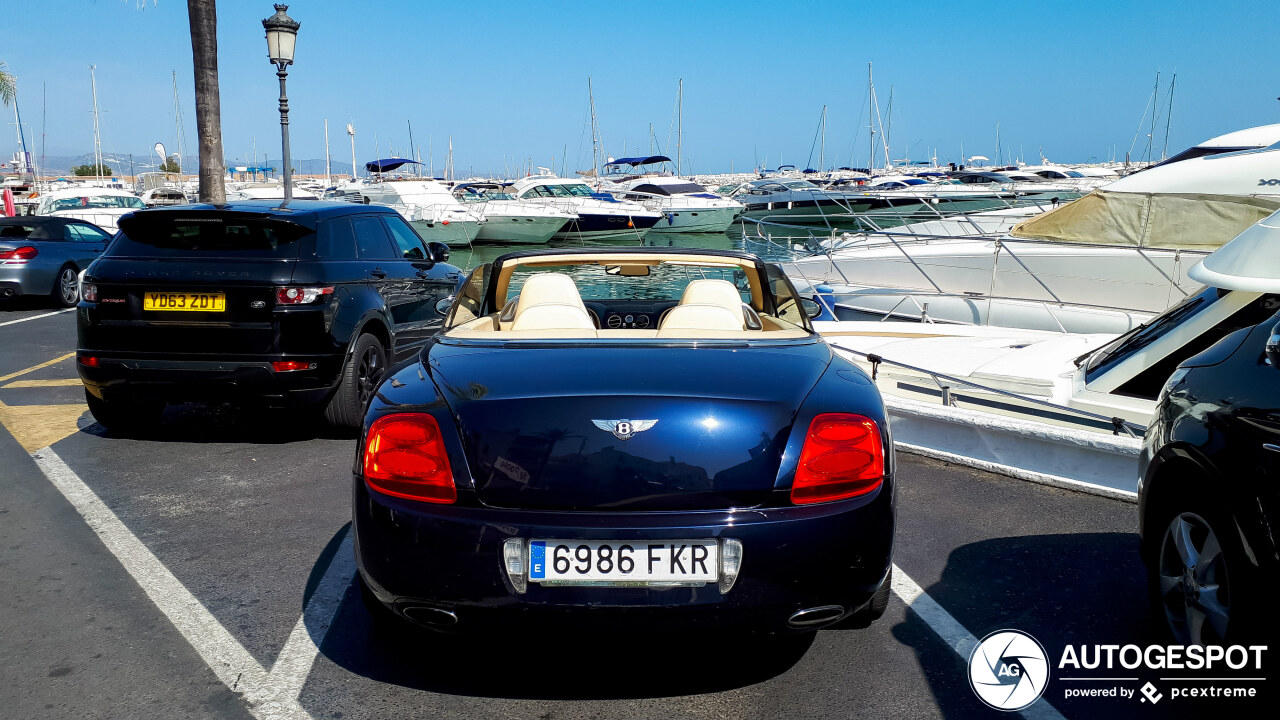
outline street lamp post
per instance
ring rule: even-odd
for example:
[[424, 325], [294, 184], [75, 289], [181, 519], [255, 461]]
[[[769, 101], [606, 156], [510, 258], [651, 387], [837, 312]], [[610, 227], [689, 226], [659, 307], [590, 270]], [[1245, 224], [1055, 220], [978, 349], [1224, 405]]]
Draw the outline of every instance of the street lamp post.
[[269, 61], [276, 66], [280, 84], [279, 110], [281, 118], [284, 197], [283, 204], [287, 204], [292, 198], [292, 176], [289, 134], [288, 103], [286, 88], [287, 66], [293, 63], [297, 31], [301, 25], [286, 14], [288, 6], [283, 4], [274, 4], [276, 14], [262, 21], [266, 34], [269, 52]]

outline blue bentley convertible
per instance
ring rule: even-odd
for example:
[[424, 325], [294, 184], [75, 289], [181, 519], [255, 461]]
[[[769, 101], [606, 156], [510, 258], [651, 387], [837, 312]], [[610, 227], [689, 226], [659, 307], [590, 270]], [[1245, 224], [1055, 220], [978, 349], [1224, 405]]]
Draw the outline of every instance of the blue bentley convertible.
[[785, 632], [811, 630], [835, 624], [862, 626], [882, 615], [888, 600], [894, 527], [894, 459], [880, 393], [859, 368], [835, 355], [810, 326], [818, 305], [800, 297], [778, 267], [741, 252], [662, 248], [517, 251], [473, 270], [449, 308], [445, 328], [414, 362], [385, 378], [367, 409], [354, 481], [354, 533], [362, 593], [372, 611], [455, 632], [598, 622], [624, 625], [743, 627]]

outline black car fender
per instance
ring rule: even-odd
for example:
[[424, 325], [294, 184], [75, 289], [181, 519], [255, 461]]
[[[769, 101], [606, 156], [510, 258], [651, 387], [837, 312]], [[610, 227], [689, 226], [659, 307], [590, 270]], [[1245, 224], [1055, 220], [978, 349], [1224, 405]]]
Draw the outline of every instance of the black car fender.
[[1177, 497], [1197, 498], [1207, 496], [1215, 497], [1227, 513], [1249, 561], [1256, 569], [1268, 560], [1274, 562], [1277, 556], [1277, 544], [1271, 533], [1259, 498], [1252, 494], [1230, 492], [1236, 483], [1228, 482], [1213, 464], [1194, 446], [1175, 441], [1167, 444], [1154, 453], [1141, 483], [1139, 495], [1139, 536], [1142, 559], [1151, 563], [1157, 552], [1164, 527], [1147, 527], [1149, 518], [1154, 513], [1164, 514], [1163, 508]]
[[376, 303], [370, 302], [368, 297], [363, 293], [354, 294], [355, 300], [348, 316], [357, 318], [349, 326], [354, 329], [346, 340], [345, 356], [350, 357], [354, 349], [355, 343], [362, 334], [371, 333], [379, 338], [389, 356], [393, 353], [395, 339], [393, 323], [388, 310], [379, 299]]

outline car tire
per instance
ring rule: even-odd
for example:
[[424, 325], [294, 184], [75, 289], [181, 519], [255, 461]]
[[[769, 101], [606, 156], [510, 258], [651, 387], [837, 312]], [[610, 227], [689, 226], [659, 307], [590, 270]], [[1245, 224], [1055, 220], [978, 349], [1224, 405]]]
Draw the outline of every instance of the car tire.
[[381, 380], [387, 365], [386, 352], [378, 338], [368, 333], [359, 336], [353, 346], [352, 352], [345, 362], [337, 390], [329, 400], [324, 411], [326, 422], [337, 428], [353, 430], [361, 427], [365, 408]]
[[851, 614], [851, 615], [830, 627], [834, 629], [861, 629], [866, 628], [883, 616], [887, 609], [892, 588], [892, 566], [889, 571], [867, 605]]
[[1257, 570], [1248, 559], [1234, 523], [1223, 508], [1182, 501], [1171, 504], [1149, 527], [1159, 534], [1153, 543], [1147, 565], [1148, 591], [1153, 620], [1167, 636], [1182, 644], [1230, 644], [1254, 638], [1267, 629], [1261, 619], [1267, 616], [1256, 601], [1266, 595], [1259, 581]]
[[157, 426], [164, 409], [164, 402], [144, 402], [129, 398], [114, 398], [109, 401], [95, 396], [86, 389], [85, 396], [89, 410], [96, 422], [112, 432], [131, 433], [141, 430], [152, 429]]
[[68, 308], [77, 305], [79, 301], [78, 274], [75, 268], [69, 264], [59, 270], [51, 295], [54, 305], [61, 308]]

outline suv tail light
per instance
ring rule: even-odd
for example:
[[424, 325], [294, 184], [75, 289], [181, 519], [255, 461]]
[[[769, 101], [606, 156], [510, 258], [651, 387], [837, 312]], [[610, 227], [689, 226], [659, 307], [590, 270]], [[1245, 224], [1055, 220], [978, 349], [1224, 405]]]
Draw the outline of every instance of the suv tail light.
[[334, 287], [280, 287], [276, 289], [276, 299], [278, 304], [289, 305], [309, 304], [324, 296], [331, 295], [334, 291]]
[[82, 299], [88, 302], [98, 302], [98, 289], [96, 283], [84, 282], [81, 287], [80, 295]]
[[861, 415], [841, 413], [818, 414], [811, 423], [801, 452], [791, 492], [791, 501], [796, 504], [811, 504], [855, 497], [872, 492], [882, 484], [884, 476], [884, 461], [882, 439], [875, 421]]
[[446, 504], [456, 502], [456, 491], [447, 452], [436, 420], [430, 414], [389, 414], [374, 422], [368, 433], [363, 458], [363, 472], [365, 480], [371, 489], [384, 494], [407, 499]]
[[24, 246], [15, 249], [0, 251], [0, 260], [29, 260], [36, 257], [39, 251], [35, 246]]

